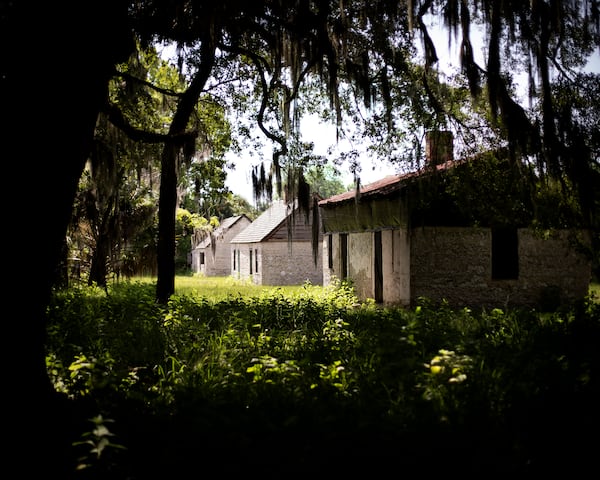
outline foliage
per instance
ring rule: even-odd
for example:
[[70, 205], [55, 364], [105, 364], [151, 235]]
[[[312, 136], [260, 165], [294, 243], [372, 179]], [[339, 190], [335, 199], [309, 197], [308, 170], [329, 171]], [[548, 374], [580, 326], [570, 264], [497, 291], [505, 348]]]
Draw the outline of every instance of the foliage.
[[79, 458], [79, 462], [76, 468], [78, 472], [85, 470], [102, 470], [110, 473], [113, 468], [118, 469], [116, 461], [112, 458], [114, 454], [124, 447], [111, 441], [111, 437], [114, 436], [107, 427], [107, 423], [111, 423], [113, 420], [103, 418], [101, 414], [89, 420], [95, 427], [89, 432], [84, 432], [80, 441], [74, 443], [74, 447], [87, 447], [88, 450]]
[[[167, 133], [166, 126], [175, 115], [177, 93], [186, 87], [186, 80], [175, 67], [160, 57], [155, 48], [142, 48], [139, 44], [136, 53], [125, 63], [120, 65], [118, 74], [111, 83], [109, 93], [110, 105], [100, 116], [95, 133], [95, 147], [79, 186], [70, 234], [71, 256], [80, 258], [90, 282], [105, 284], [111, 274], [129, 276], [133, 274], [156, 273], [156, 250], [158, 222], [156, 203], [160, 181], [160, 139]], [[195, 109], [195, 125], [198, 130], [198, 153], [180, 166], [181, 176], [179, 184], [181, 204], [191, 208], [192, 214], [210, 217], [233, 209], [234, 200], [224, 184], [226, 176], [224, 156], [231, 144], [231, 133], [223, 106], [209, 96], [202, 97]], [[190, 244], [185, 242], [176, 244], [176, 269], [185, 269], [187, 252], [181, 250], [181, 246]]]
[[[9, 444], [19, 446], [7, 456], [20, 468], [33, 458], [56, 474], [48, 452], [58, 451], [53, 442], [65, 432], [56, 427], [69, 416], [49, 401], [47, 376], [43, 374], [43, 325], [40, 318], [51, 292], [51, 280], [67, 227], [77, 183], [92, 146], [90, 141], [99, 111], [106, 107], [107, 85], [115, 66], [133, 52], [135, 34], [144, 42], [172, 40], [182, 48], [200, 46], [190, 52], [192, 61], [206, 73], [216, 59], [206, 50], [210, 47], [237, 59], [245, 57], [257, 65], [259, 83], [267, 88], [267, 105], [290, 107], [295, 97], [293, 87], [305, 72], [315, 72], [322, 85], [327, 85], [333, 110], [339, 108], [337, 87], [347, 78], [368, 103], [373, 99], [371, 60], [394, 69], [406, 56], [402, 41], [413, 40], [411, 29], [417, 27], [425, 46], [426, 67], [436, 62], [423, 16], [432, 13], [460, 39], [462, 64], [472, 92], [477, 92], [480, 74], [486, 73], [492, 118], [501, 119], [510, 148], [531, 151], [552, 171], [564, 172], [575, 186], [590, 170], [581, 164], [590, 156], [574, 157], [564, 154], [563, 145], [575, 145], [577, 138], [553, 103], [550, 72], [576, 65], [598, 45], [598, 1], [501, 2], [485, 0], [449, 1], [370, 2], [292, 1], [221, 2], [145, 0], [138, 2], [88, 1], [74, 22], [71, 2], [2, 2], [0, 20], [3, 45], [67, 46], [75, 42], [81, 53], [73, 77], [82, 80], [77, 89], [65, 81], [65, 72], [74, 72], [73, 58], [68, 55], [25, 55], [22, 49], [7, 49], [1, 68], [2, 91], [8, 96], [5, 106], [7, 150], [17, 151], [26, 145], [48, 154], [27, 156], [27, 162], [7, 162], [6, 178], [23, 179], [34, 195], [21, 195], [25, 202], [16, 213], [9, 200], [2, 202], [10, 212], [5, 221], [17, 231], [25, 232], [29, 219], [20, 212], [39, 212], [45, 220], [44, 241], [35, 236], [12, 235], [6, 251], [37, 252], [23, 256], [8, 273], [15, 286], [5, 297], [18, 299], [24, 272], [40, 271], [39, 281], [32, 284], [19, 308], [19, 321], [7, 322], [9, 339], [24, 350], [11, 381], [25, 379], [10, 400], [28, 405], [15, 413], [19, 421], [10, 433], [17, 435]], [[539, 115], [531, 121], [510, 95], [510, 78], [519, 65], [530, 67], [532, 79], [540, 75]], [[485, 69], [474, 64], [469, 32], [473, 20], [481, 22], [488, 30]], [[26, 127], [37, 104], [41, 84], [49, 99], [48, 118], [34, 133]], [[180, 146], [191, 144], [176, 136], [189, 126], [187, 113], [172, 131]], [[181, 442], [178, 452], [183, 456], [194, 449], [193, 442]], [[261, 444], [261, 454], [252, 459], [256, 470], [261, 470], [265, 444]], [[502, 65], [500, 53], [517, 51], [518, 59], [511, 55]], [[34, 432], [41, 437], [26, 438], [37, 420], [43, 420]], [[340, 448], [327, 451], [332, 459], [345, 452]], [[172, 294], [168, 284], [162, 291], [161, 301]], [[226, 79], [227, 64], [214, 77]], [[316, 452], [302, 450], [302, 463]], [[58, 111], [67, 122], [58, 122], [51, 116]], [[158, 211], [174, 215], [174, 204]], [[160, 199], [175, 199], [171, 191]], [[167, 443], [162, 436], [154, 448]], [[174, 421], [162, 424], [175, 429]], [[51, 435], [49, 442], [38, 441]], [[167, 247], [167, 258], [174, 253]], [[166, 277], [174, 273], [167, 267]], [[175, 225], [170, 217], [165, 224]]]
[[324, 199], [343, 192], [346, 191], [346, 187], [340, 179], [340, 173], [331, 165], [316, 165], [308, 170], [305, 174], [306, 180], [315, 194]]
[[[80, 180], [67, 239], [70, 249], [69, 255], [80, 259], [88, 281], [104, 285], [111, 274], [118, 275], [132, 268], [132, 259], [145, 257], [149, 260], [155, 257], [146, 246], [153, 243], [152, 230], [156, 215], [155, 201], [152, 190], [152, 165], [141, 166], [142, 157], [146, 163], [156, 150], [152, 146], [136, 145], [112, 127], [103, 116], [98, 121], [95, 138], [95, 149]], [[148, 265], [140, 262], [136, 271], [141, 271]]]
[[225, 115], [226, 111], [222, 103], [209, 96], [200, 101], [196, 114], [199, 118], [203, 129], [202, 141], [200, 145], [201, 151], [196, 154], [189, 164], [183, 166], [179, 181], [179, 188], [185, 193], [179, 205], [206, 218], [214, 216], [221, 218], [229, 216], [228, 211], [232, 202], [231, 193], [225, 185], [227, 175], [226, 167], [232, 167], [226, 163], [225, 154], [231, 150], [232, 130], [230, 124]]
[[175, 222], [175, 241], [176, 245], [175, 256], [175, 263], [177, 271], [183, 273], [189, 270], [192, 244], [192, 238], [195, 232], [200, 231], [204, 232], [208, 234], [219, 225], [219, 220], [214, 216], [208, 219], [203, 217], [196, 213], [192, 213], [187, 210], [179, 207], [176, 212]]
[[528, 226], [540, 229], [589, 228], [590, 224], [585, 219], [578, 203], [566, 180], [560, 183], [539, 175], [534, 166], [525, 161], [510, 161], [508, 150], [502, 149], [497, 151], [479, 154], [449, 168], [442, 173], [434, 172], [422, 176], [413, 182], [409, 192], [413, 219], [415, 223], [461, 225]]
[[[600, 326], [600, 304], [587, 300], [555, 312], [453, 309], [425, 301], [413, 309], [375, 307], [373, 303], [358, 304], [351, 288], [342, 283], [330, 288], [307, 285], [287, 290], [280, 287], [242, 291], [243, 285], [231, 283], [228, 294], [216, 296], [189, 287], [201, 288], [202, 279], [190, 277], [178, 285], [182, 290], [164, 307], [152, 301], [153, 281], [112, 283], [107, 291], [89, 287], [57, 291], [48, 310], [47, 365], [55, 386], [76, 404], [84, 401], [90, 411], [111, 419], [110, 444], [124, 447], [113, 462], [88, 464], [100, 476], [110, 468], [114, 478], [185, 472], [196, 460], [198, 450], [229, 473], [242, 472], [246, 463], [258, 458], [264, 467], [309, 469], [319, 465], [329, 471], [349, 472], [355, 462], [340, 462], [337, 456], [347, 449], [378, 469], [405, 460], [432, 474], [453, 471], [451, 460], [469, 450], [458, 471], [489, 473], [489, 468], [500, 468], [504, 474], [546, 472], [592, 452], [584, 437], [600, 425], [597, 411]], [[440, 441], [444, 450], [435, 452], [439, 463], [430, 464], [430, 447]], [[314, 464], [326, 451], [335, 455]], [[307, 466], [296, 456], [305, 452]]]

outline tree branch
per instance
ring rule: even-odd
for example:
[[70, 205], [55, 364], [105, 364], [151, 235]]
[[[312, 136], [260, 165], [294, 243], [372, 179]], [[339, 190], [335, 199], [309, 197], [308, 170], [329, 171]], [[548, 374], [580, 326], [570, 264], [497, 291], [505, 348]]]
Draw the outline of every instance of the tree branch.
[[112, 124], [123, 132], [132, 140], [151, 144], [162, 143], [173, 143], [180, 144], [198, 137], [198, 130], [189, 131], [176, 134], [162, 134], [137, 128], [131, 125], [118, 107], [112, 104], [106, 104], [102, 110]]
[[132, 75], [126, 72], [123, 72], [117, 69], [114, 70], [114, 75], [133, 82], [138, 83], [157, 92], [167, 96], [177, 97], [177, 98], [182, 96], [182, 93], [175, 91], [171, 89], [167, 89], [159, 87], [152, 83], [148, 81]]

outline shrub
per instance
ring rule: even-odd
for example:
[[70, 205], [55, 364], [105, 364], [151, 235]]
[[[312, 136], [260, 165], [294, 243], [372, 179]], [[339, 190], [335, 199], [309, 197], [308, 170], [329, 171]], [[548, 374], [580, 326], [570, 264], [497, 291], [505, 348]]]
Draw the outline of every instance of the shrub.
[[[358, 303], [349, 287], [330, 290], [305, 286], [292, 292], [277, 288], [247, 296], [234, 293], [211, 298], [192, 292], [174, 295], [164, 308], [154, 302], [151, 284], [135, 283], [110, 286], [107, 292], [91, 287], [79, 287], [56, 293], [48, 310], [48, 370], [57, 390], [73, 398], [91, 399], [103, 417], [115, 420], [110, 430], [120, 434], [118, 442], [138, 452], [137, 466], [161, 456], [167, 473], [175, 462], [193, 462], [193, 450], [215, 451], [210, 439], [225, 436], [228, 444], [247, 450], [257, 435], [311, 432], [309, 449], [339, 441], [348, 434], [376, 436], [371, 455], [379, 448], [427, 452], [429, 444], [451, 438], [445, 444], [448, 460], [469, 446], [484, 472], [500, 463], [512, 474], [552, 459], [557, 450], [586, 446], [573, 441], [577, 429], [591, 432], [600, 425], [597, 413], [600, 327], [600, 305], [591, 299], [555, 312], [453, 309], [446, 305], [434, 305], [424, 300], [414, 310], [378, 307], [372, 302]], [[160, 450], [160, 435], [169, 435], [168, 450]], [[275, 452], [284, 453], [284, 443], [271, 446]], [[235, 453], [252, 456], [253, 449]]]

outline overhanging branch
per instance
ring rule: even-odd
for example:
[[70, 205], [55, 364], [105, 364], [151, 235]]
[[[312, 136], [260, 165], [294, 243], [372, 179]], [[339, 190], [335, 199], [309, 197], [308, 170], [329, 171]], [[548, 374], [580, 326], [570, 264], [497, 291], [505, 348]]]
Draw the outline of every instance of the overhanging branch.
[[120, 109], [116, 106], [111, 104], [106, 104], [102, 110], [112, 124], [127, 135], [132, 140], [151, 144], [162, 143], [182, 144], [190, 140], [195, 140], [199, 134], [197, 130], [183, 132], [178, 134], [162, 134], [137, 128], [131, 125], [127, 120]]
[[126, 72], [123, 72], [115, 68], [114, 75], [130, 81], [144, 86], [164, 95], [174, 97], [181, 97], [182, 94], [171, 89], [162, 88], [148, 81], [132, 75]]

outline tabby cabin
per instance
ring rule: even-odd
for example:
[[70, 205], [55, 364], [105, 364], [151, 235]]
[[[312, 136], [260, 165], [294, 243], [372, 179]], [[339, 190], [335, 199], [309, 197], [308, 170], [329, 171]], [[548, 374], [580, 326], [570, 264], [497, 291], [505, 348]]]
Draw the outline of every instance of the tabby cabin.
[[195, 232], [192, 237], [191, 268], [194, 273], [201, 273], [207, 276], [228, 276], [231, 274], [230, 257], [230, 241], [239, 233], [249, 225], [251, 224], [251, 220], [245, 215], [241, 215], [225, 218], [215, 230], [210, 234], [199, 231]]
[[437, 132], [438, 137], [429, 136], [426, 143], [427, 162], [420, 170], [407, 174], [390, 176], [361, 188], [358, 197], [351, 191], [322, 200], [319, 204], [323, 235], [323, 283], [328, 286], [335, 278], [351, 280], [359, 297], [390, 305], [414, 305], [422, 297], [438, 302], [444, 300], [452, 305], [507, 306], [534, 306], [544, 302], [557, 303], [582, 298], [588, 293], [592, 266], [579, 247], [590, 242], [586, 229], [533, 229], [530, 197], [518, 180], [524, 177], [495, 154], [458, 162], [452, 158], [452, 138], [450, 134]]
[[[312, 215], [307, 215], [298, 208], [282, 201], [275, 201], [272, 205], [248, 226], [231, 240], [230, 267], [232, 276], [241, 279], [251, 279], [255, 284], [268, 285], [298, 285], [308, 282], [314, 285], [321, 285], [323, 276], [322, 257], [321, 249], [312, 249]], [[318, 240], [320, 245], [322, 237]]]

